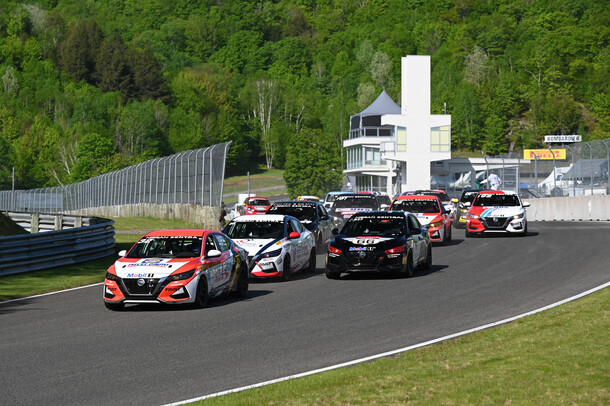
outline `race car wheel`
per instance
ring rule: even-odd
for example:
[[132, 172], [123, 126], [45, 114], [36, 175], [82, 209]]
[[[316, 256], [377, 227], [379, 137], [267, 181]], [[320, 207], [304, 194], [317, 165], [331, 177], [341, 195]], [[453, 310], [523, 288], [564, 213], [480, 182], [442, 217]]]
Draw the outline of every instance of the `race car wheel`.
[[311, 250], [311, 251], [307, 269], [305, 270], [309, 273], [315, 273], [316, 271], [316, 252], [315, 248]]
[[527, 235], [527, 224], [526, 222], [523, 232], [519, 235], [523, 237]]
[[407, 262], [404, 271], [403, 276], [407, 277], [411, 277], [414, 275], [414, 271], [412, 254], [409, 252], [407, 256]]
[[282, 278], [285, 282], [286, 281], [290, 280], [291, 276], [290, 267], [290, 256], [288, 255], [286, 255], [284, 259], [283, 266], [283, 273]]
[[110, 303], [106, 302], [104, 303], [107, 309], [114, 311], [120, 311], [124, 309], [124, 304], [122, 303]]
[[430, 245], [429, 244], [428, 249], [426, 259], [423, 265], [422, 264], [422, 269], [427, 270], [428, 270], [431, 268], [432, 264], [432, 249]]
[[322, 241], [322, 237], [320, 233], [316, 239], [315, 246], [315, 251], [320, 254], [325, 253], [325, 248]]
[[465, 232], [465, 236], [466, 238], [470, 238], [473, 237], [473, 234], [467, 230]]
[[339, 272], [331, 272], [327, 270], [325, 273], [327, 278], [330, 279], [336, 280], [340, 278], [341, 273]]
[[200, 278], [197, 288], [196, 299], [195, 297], [194, 308], [203, 308], [207, 305], [209, 298], [208, 286], [206, 278], [202, 275]]
[[242, 262], [237, 273], [237, 278], [236, 289], [231, 292], [231, 296], [240, 298], [244, 298], [247, 294], [249, 286], [248, 277], [248, 269], [245, 263]]
[[450, 243], [452, 240], [452, 227], [449, 227], [447, 240], [447, 243]]

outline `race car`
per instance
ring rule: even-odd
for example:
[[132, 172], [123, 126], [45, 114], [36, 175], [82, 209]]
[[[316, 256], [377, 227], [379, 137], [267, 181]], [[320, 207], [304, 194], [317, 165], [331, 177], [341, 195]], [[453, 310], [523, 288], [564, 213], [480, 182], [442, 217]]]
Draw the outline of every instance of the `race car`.
[[120, 258], [108, 268], [104, 282], [103, 299], [107, 308], [111, 310], [122, 310], [126, 304], [154, 303], [177, 304], [190, 304], [199, 308], [205, 307], [209, 299], [227, 292], [237, 297], [245, 297], [248, 291], [248, 263], [246, 251], [238, 246], [224, 234], [214, 230], [192, 229], [163, 230], [147, 233], [128, 251], [119, 252]]
[[279, 277], [285, 280], [289, 280], [293, 273], [302, 270], [312, 273], [316, 270], [316, 256], [314, 236], [295, 217], [284, 215], [265, 214], [238, 217], [231, 221], [223, 230], [237, 244], [247, 251], [250, 266], [249, 273], [250, 278], [268, 278]]
[[441, 242], [444, 246], [451, 241], [452, 235], [452, 226], [451, 228], [452, 219], [449, 212], [445, 208], [436, 196], [428, 195], [409, 195], [396, 197], [389, 210], [397, 210], [409, 212], [416, 216], [420, 223], [428, 227], [430, 238], [433, 242]]
[[415, 268], [430, 269], [432, 262], [432, 247], [427, 228], [420, 224], [413, 214], [401, 211], [373, 211], [354, 214], [346, 223], [340, 233], [335, 228], [336, 236], [329, 244], [326, 259], [326, 276], [330, 279], [339, 279], [342, 273], [368, 271], [387, 272], [409, 277], [413, 276]]
[[456, 208], [452, 199], [448, 196], [444, 190], [417, 190], [413, 193], [416, 195], [430, 195], [438, 197], [441, 202], [444, 206], [447, 211], [452, 215]]
[[478, 193], [471, 204], [467, 202], [465, 203], [466, 207], [470, 207], [467, 214], [466, 230], [465, 235], [468, 237], [485, 233], [515, 233], [523, 236], [527, 234], [527, 221], [525, 208], [530, 206], [529, 202], [522, 202], [517, 194], [511, 191], [501, 191], [485, 190]]
[[271, 205], [270, 201], [266, 198], [262, 197], [247, 197], [244, 202], [242, 211], [244, 215], [264, 214]]
[[290, 215], [298, 219], [314, 236], [316, 249], [317, 253], [325, 253], [327, 244], [332, 238], [332, 230], [334, 227], [334, 221], [328, 214], [325, 208], [321, 203], [310, 201], [284, 201], [272, 203], [272, 206], [268, 209], [267, 214], [277, 214]]
[[479, 189], [466, 189], [462, 191], [462, 193], [458, 201], [454, 203], [458, 206], [454, 212], [453, 226], [456, 228], [465, 228], [466, 226], [468, 209], [465, 205], [466, 202], [472, 203], [475, 197], [481, 190]]
[[349, 193], [345, 194], [337, 195], [329, 212], [336, 220], [336, 224], [341, 227], [345, 222], [348, 219], [355, 213], [367, 211], [377, 211], [380, 207], [376, 196], [371, 193]]

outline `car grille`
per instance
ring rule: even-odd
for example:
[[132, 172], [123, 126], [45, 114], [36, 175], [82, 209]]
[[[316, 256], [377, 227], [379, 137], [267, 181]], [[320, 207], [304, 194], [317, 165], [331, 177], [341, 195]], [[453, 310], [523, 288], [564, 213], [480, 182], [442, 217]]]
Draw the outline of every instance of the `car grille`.
[[502, 229], [506, 228], [508, 221], [509, 218], [505, 217], [483, 217], [482, 219], [484, 222], [485, 227], [489, 229]]
[[152, 295], [154, 294], [159, 282], [159, 279], [151, 278], [142, 278], [144, 282], [143, 286], [139, 286], [137, 282], [140, 279], [133, 279], [122, 279], [128, 294], [131, 295]]
[[[348, 255], [351, 264], [358, 266], [376, 266], [378, 263], [378, 258], [379, 254], [375, 252], [367, 251], [356, 251], [354, 252], [349, 252]], [[364, 256], [361, 256], [361, 253], [364, 253]]]

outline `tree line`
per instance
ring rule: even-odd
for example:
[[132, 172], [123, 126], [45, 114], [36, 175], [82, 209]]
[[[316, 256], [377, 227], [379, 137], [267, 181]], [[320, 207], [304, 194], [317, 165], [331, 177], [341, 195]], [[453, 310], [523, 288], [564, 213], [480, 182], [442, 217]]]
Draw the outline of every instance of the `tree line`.
[[441, 114], [445, 105], [452, 118], [452, 153], [462, 156], [499, 153], [541, 146], [545, 134], [582, 134], [584, 140], [606, 138], [610, 135], [609, 57], [610, 13], [604, 0], [564, 0], [525, 2], [518, 0], [358, 0], [222, 0], [118, 0], [99, 2], [72, 0], [5, 0], [0, 7], [0, 189], [10, 188], [12, 170], [15, 166], [17, 188], [45, 187], [71, 183], [160, 156], [231, 140], [226, 174], [239, 174], [258, 165], [285, 169], [289, 192], [321, 194], [340, 185], [344, 159], [341, 145], [349, 130], [349, 117], [367, 107], [383, 90], [400, 103], [400, 57], [412, 54], [432, 55], [432, 113]]

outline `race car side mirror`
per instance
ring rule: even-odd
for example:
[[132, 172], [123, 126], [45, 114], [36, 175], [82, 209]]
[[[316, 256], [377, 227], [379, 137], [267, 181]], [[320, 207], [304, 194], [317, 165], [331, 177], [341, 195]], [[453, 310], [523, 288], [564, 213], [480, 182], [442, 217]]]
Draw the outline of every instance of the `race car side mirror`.
[[301, 234], [297, 232], [292, 232], [290, 233], [288, 238], [291, 239], [296, 239], [300, 238]]
[[463, 203], [464, 207], [469, 207], [471, 206], [471, 202], [465, 202]]
[[337, 235], [339, 234], [339, 229], [337, 228], [333, 228], [331, 231], [332, 234], [336, 236]]
[[127, 253], [127, 251], [126, 250], [122, 250], [118, 252], [118, 256], [123, 257], [125, 257]]
[[218, 250], [212, 249], [214, 250], [209, 250], [206, 256], [209, 258], [219, 257], [223, 254]]
[[419, 228], [415, 228], [413, 229], [412, 229], [410, 234], [412, 235], [419, 234], [423, 231]]
[[530, 207], [531, 203], [529, 202], [523, 202], [523, 207]]

